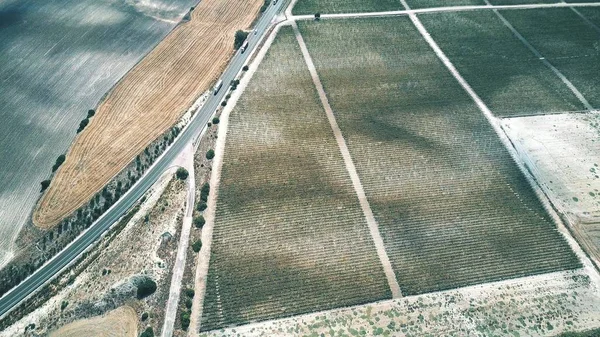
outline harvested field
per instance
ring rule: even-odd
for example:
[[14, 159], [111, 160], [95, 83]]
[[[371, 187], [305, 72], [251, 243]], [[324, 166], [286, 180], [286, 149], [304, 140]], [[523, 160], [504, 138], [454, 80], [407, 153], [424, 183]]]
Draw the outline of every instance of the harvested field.
[[203, 0], [193, 12], [191, 21], [181, 24], [130, 72], [109, 94], [86, 129], [79, 135], [67, 155], [66, 160], [58, 171], [46, 193], [41, 200], [33, 216], [34, 223], [43, 228], [50, 228], [63, 218], [85, 203], [152, 141], [173, 125], [185, 111], [210, 85], [218, 76], [225, 66], [233, 52], [233, 38], [236, 30], [248, 27], [254, 19], [262, 3], [260, 0], [245, 1], [239, 0], [220, 1], [214, 0]]
[[[594, 108], [600, 108], [600, 76], [600, 32], [592, 27], [571, 10], [566, 9], [553, 9], [518, 11], [501, 11], [505, 17], [544, 57], [564, 74], [584, 96]], [[600, 8], [591, 8], [581, 12], [590, 15], [588, 19], [595, 20], [596, 28], [600, 23]]]
[[137, 324], [138, 326], [138, 317], [134, 309], [126, 306], [116, 309], [102, 316], [76, 321], [50, 333], [50, 337], [79, 337], [83, 336], [90, 337], [137, 337], [138, 333]]
[[290, 26], [282, 29], [230, 116], [217, 204], [209, 270], [201, 327], [203, 331], [247, 323], [391, 298], [391, 294], [364, 217], [333, 135]]
[[423, 24], [460, 73], [496, 116], [510, 116], [531, 115], [584, 110], [584, 106], [562, 81], [547, 67], [520, 41], [503, 24], [493, 12], [488, 11], [429, 14], [419, 16]]
[[200, 337], [223, 337], [230, 336], [261, 337], [332, 336], [331, 331], [337, 336], [533, 336], [556, 336], [565, 331], [583, 331], [600, 327], [600, 294], [586, 274], [580, 271], [548, 274], [469, 287], [441, 292], [408, 297], [365, 305], [316, 313], [205, 333]]
[[298, 0], [293, 9], [293, 14], [297, 15], [321, 13], [338, 13], [361, 12], [372, 12], [396, 10], [400, 10], [404, 9], [400, 2], [397, 0]]
[[600, 265], [600, 115], [596, 113], [589, 114], [567, 114], [504, 119], [502, 122], [503, 128], [517, 149], [523, 159], [557, 209], [568, 219], [575, 234], [595, 261]]
[[301, 22], [300, 26], [343, 134], [346, 139], [384, 239], [387, 251], [404, 295], [416, 294], [529, 275], [578, 268], [580, 264], [486, 119], [442, 64], [406, 17], [392, 18]]
[[482, 0], [446, 0], [442, 2], [438, 0], [406, 0], [407, 4], [412, 8], [410, 9], [427, 8], [437, 7], [454, 6], [477, 5], [485, 5], [485, 2]]

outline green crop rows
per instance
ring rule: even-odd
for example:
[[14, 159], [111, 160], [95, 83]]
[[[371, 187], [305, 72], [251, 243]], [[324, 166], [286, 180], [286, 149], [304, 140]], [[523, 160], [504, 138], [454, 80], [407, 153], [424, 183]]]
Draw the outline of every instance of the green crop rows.
[[[583, 110], [584, 106], [560, 79], [533, 54], [491, 11], [478, 11], [476, 12], [425, 14], [419, 16], [424, 25], [441, 48], [462, 75], [493, 112], [497, 116], [510, 117], [524, 115], [546, 114], [554, 112], [575, 111]], [[530, 12], [526, 11], [504, 11], [507, 12]]]
[[374, 12], [383, 11], [402, 10], [404, 9], [399, 0], [298, 0], [293, 9], [293, 14], [297, 15], [321, 13], [339, 13], [362, 12]]
[[443, 1], [437, 0], [406, 0], [407, 3], [412, 9], [438, 7], [453, 6], [481, 5], [485, 5], [485, 2], [482, 0], [447, 0]]
[[392, 297], [362, 212], [333, 135], [290, 27], [284, 26], [231, 115], [219, 193], [205, 304], [201, 327], [203, 331], [250, 322], [375, 301]]
[[[569, 9], [546, 9], [542, 10], [512, 11], [501, 11], [507, 20], [547, 59], [567, 77], [591, 104], [596, 108], [600, 107], [600, 57], [600, 33]], [[594, 23], [597, 30], [600, 25], [600, 8], [589, 8], [578, 10]]]
[[427, 45], [406, 17], [390, 18], [301, 22], [300, 27], [350, 150], [375, 215], [403, 294], [415, 294], [528, 275], [577, 268], [580, 264], [554, 225], [525, 179], [485, 118]]

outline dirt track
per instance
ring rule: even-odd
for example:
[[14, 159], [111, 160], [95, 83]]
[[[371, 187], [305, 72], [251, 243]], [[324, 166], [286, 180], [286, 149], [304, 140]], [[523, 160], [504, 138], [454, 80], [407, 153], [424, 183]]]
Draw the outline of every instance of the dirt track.
[[152, 141], [173, 125], [198, 96], [204, 92], [219, 75], [232, 55], [233, 39], [236, 30], [246, 28], [252, 23], [263, 1], [257, 0], [246, 1], [238, 0], [203, 0], [193, 12], [191, 21], [178, 26], [150, 53], [122, 79], [101, 104], [90, 124], [76, 139], [68, 153], [66, 160], [57, 173], [47, 191], [38, 204], [33, 215], [33, 222], [40, 228], [50, 228], [85, 203], [127, 165]]

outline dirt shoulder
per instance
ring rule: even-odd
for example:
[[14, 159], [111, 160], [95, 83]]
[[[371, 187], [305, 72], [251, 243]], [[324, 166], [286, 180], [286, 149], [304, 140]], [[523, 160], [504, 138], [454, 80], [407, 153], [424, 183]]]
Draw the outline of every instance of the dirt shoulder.
[[250, 26], [261, 6], [262, 0], [243, 1], [239, 0], [220, 1], [216, 0], [203, 0], [192, 13], [191, 20], [178, 26], [150, 53], [119, 82], [100, 105], [90, 123], [76, 139], [68, 153], [65, 161], [56, 174], [33, 214], [33, 222], [43, 228], [50, 228], [85, 203], [127, 165], [152, 141], [175, 123], [190, 105], [205, 91], [224, 69], [233, 52], [232, 48], [235, 31]]

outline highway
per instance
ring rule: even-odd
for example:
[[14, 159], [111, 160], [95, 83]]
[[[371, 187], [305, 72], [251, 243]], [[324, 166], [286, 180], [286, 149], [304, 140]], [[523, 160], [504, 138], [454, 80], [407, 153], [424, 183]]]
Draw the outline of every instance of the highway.
[[26, 279], [8, 292], [0, 300], [0, 320], [14, 308], [76, 260], [76, 258], [95, 242], [123, 215], [133, 206], [136, 202], [157, 180], [166, 170], [187, 144], [194, 142], [200, 135], [229, 89], [229, 84], [241, 70], [277, 15], [283, 12], [286, 1], [280, 0], [276, 4], [271, 4], [255, 24], [254, 30], [248, 37], [249, 43], [246, 52], [237, 51], [222, 75], [223, 86], [215, 96], [212, 92], [204, 104], [194, 115], [192, 119], [174, 142], [156, 161], [148, 170], [143, 177], [88, 229], [79, 236], [69, 245]]

